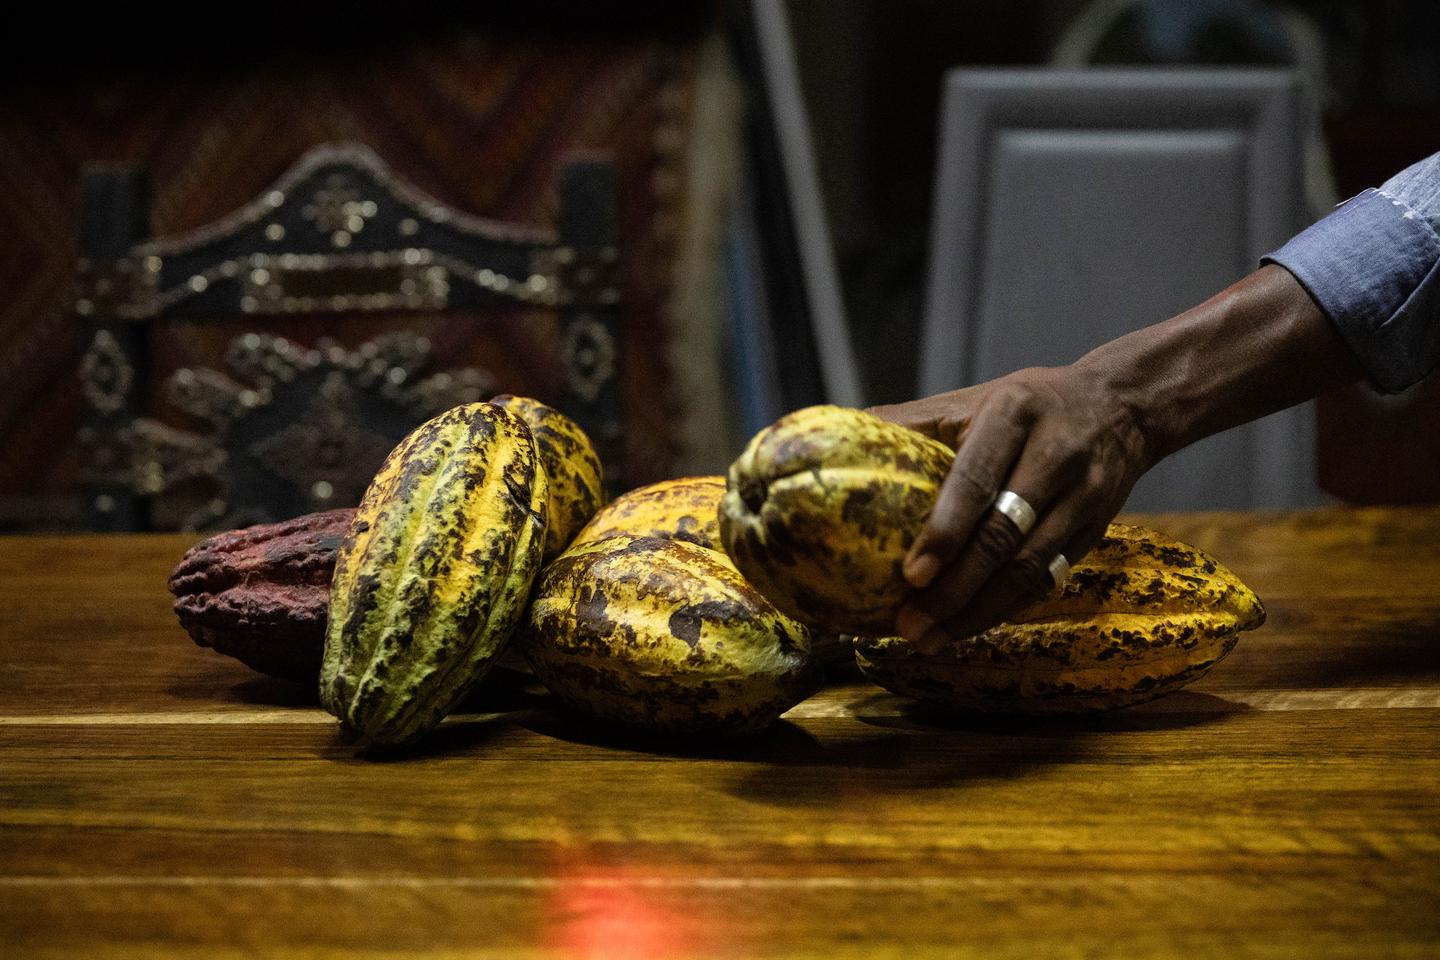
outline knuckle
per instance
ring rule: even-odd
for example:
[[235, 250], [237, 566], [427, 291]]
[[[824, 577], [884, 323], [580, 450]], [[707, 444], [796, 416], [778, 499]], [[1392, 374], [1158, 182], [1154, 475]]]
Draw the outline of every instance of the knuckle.
[[1054, 467], [1067, 468], [1073, 467], [1083, 455], [1083, 451], [1066, 438], [1052, 437], [1041, 441], [1039, 452], [1044, 461], [1050, 464]]
[[951, 470], [951, 475], [960, 493], [966, 501], [973, 503], [988, 501], [995, 493], [995, 483], [989, 472], [970, 463], [957, 460]]
[[1019, 545], [1021, 534], [1011, 521], [1002, 515], [990, 516], [977, 530], [973, 542], [973, 548], [981, 560], [994, 568], [1012, 557]]
[[998, 391], [997, 398], [1008, 410], [1020, 410], [1025, 408], [1033, 398], [1035, 390], [1026, 382], [1017, 376], [1006, 380]]
[[1084, 500], [1092, 500], [1103, 497], [1112, 485], [1108, 473], [1101, 464], [1091, 461], [1082, 471], [1079, 482], [1079, 493]]

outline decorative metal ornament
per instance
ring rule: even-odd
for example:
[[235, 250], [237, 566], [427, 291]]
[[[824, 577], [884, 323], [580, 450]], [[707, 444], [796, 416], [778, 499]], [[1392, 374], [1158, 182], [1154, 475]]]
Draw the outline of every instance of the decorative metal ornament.
[[[556, 275], [545, 255], [555, 248], [555, 234], [469, 215], [448, 208], [398, 177], [369, 149], [351, 144], [314, 148], [261, 198], [213, 223], [181, 235], [147, 241], [132, 248], [130, 256], [112, 262], [80, 263], [77, 311], [137, 321], [172, 316], [207, 297], [203, 310], [273, 315], [329, 311], [438, 310], [450, 305], [452, 286], [467, 283], [506, 300], [545, 307], [570, 300], [565, 279]], [[496, 260], [495, 251], [509, 251]]]
[[561, 356], [566, 369], [570, 387], [580, 397], [588, 401], [594, 401], [615, 372], [616, 344], [610, 331], [596, 318], [589, 314], [579, 314], [568, 327], [561, 345]]
[[362, 197], [358, 190], [345, 184], [340, 178], [331, 176], [325, 186], [315, 190], [310, 201], [302, 207], [301, 214], [320, 234], [331, 235], [342, 231], [354, 234], [363, 230], [368, 220], [376, 215], [378, 208], [376, 201]]
[[121, 432], [111, 464], [95, 469], [95, 479], [119, 484], [144, 497], [203, 490], [203, 503], [186, 511], [182, 523], [188, 529], [262, 522], [310, 511], [356, 503], [385, 455], [413, 425], [455, 405], [482, 399], [496, 391], [494, 377], [473, 367], [423, 375], [434, 359], [429, 339], [411, 332], [386, 334], [350, 350], [326, 339], [309, 348], [271, 334], [251, 333], [235, 338], [226, 350], [227, 373], [198, 367], [178, 370], [166, 381], [167, 398], [179, 411], [210, 426], [208, 432], [183, 431], [145, 417]]
[[134, 382], [135, 371], [114, 335], [106, 329], [96, 332], [81, 363], [80, 372], [83, 394], [94, 409], [102, 414], [111, 415], [120, 411], [124, 406]]

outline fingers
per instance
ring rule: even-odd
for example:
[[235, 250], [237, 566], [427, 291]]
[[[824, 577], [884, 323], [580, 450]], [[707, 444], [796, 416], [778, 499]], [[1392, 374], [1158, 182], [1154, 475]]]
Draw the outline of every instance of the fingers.
[[[1048, 567], [1055, 554], [1061, 552], [1089, 515], [1084, 511], [1085, 489], [1079, 482], [1086, 469], [1084, 450], [1042, 432], [1015, 442], [1024, 444], [1024, 450], [1004, 486], [1026, 500], [1041, 520], [1028, 537], [1009, 517], [985, 504], [976, 513], [982, 513], [953, 562], [936, 568], [943, 571], [905, 605], [896, 623], [900, 633], [910, 639], [923, 641], [937, 626], [949, 631], [963, 610], [977, 623], [1009, 613], [1044, 594], [1054, 585]], [[970, 510], [979, 504], [973, 499], [963, 507]], [[960, 620], [958, 629], [967, 628], [971, 620]], [[1006, 575], [997, 582], [993, 580], [1001, 569]], [[955, 526], [954, 515], [942, 519]], [[975, 438], [980, 439], [980, 426], [977, 422]], [[942, 514], [939, 501], [934, 515]]]
[[924, 591], [916, 595], [902, 608], [897, 623], [898, 632], [912, 641], [925, 641], [938, 626], [946, 624], [980, 592], [995, 571], [1015, 555], [1024, 538], [1018, 528], [1003, 514], [993, 511], [981, 520], [960, 557]]
[[1071, 498], [1053, 509], [1016, 551], [1011, 559], [992, 575], [977, 594], [974, 601], [949, 619], [931, 629], [916, 645], [925, 653], [934, 653], [947, 641], [977, 634], [1011, 618], [1061, 585], [1056, 579], [1055, 557], [1063, 556], [1070, 565], [1078, 563], [1103, 536], [1108, 519], [1084, 521], [1081, 516], [1089, 511], [1080, 498]]
[[[990, 507], [1024, 442], [1028, 425], [1014, 401], [1001, 395], [980, 410], [959, 449], [954, 463], [942, 484], [929, 519], [913, 543], [902, 568], [906, 581], [918, 588], [928, 587], [940, 572], [950, 566], [977, 531], [977, 524]], [[993, 530], [987, 536], [1005, 536]]]

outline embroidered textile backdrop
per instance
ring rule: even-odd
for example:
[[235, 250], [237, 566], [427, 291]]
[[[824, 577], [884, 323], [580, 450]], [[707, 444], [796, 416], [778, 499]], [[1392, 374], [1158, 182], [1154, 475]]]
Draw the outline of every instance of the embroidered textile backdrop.
[[[94, 81], [24, 85], [12, 79], [0, 105], [0, 329], [0, 527], [62, 522], [78, 496], [80, 398], [76, 368], [83, 346], [67, 303], [77, 245], [79, 175], [87, 162], [139, 165], [150, 177], [153, 233], [161, 236], [210, 222], [254, 198], [310, 146], [347, 139], [368, 144], [401, 176], [442, 201], [479, 215], [547, 227], [555, 225], [557, 172], [566, 152], [579, 149], [609, 150], [617, 165], [623, 269], [623, 387], [628, 479], [635, 484], [668, 476], [677, 456], [676, 412], [666, 360], [671, 325], [665, 313], [670, 267], [684, 208], [681, 197], [696, 46], [690, 39], [493, 36], [474, 33], [412, 41], [384, 52], [369, 50], [191, 71], [178, 79], [140, 72]], [[494, 373], [499, 389], [545, 396], [553, 385], [534, 358], [553, 346], [554, 323], [517, 310], [483, 317], [423, 316], [406, 324], [432, 339], [437, 369], [473, 365]], [[152, 399], [161, 408], [159, 384], [176, 367], [197, 363], [219, 367], [223, 342], [240, 328], [157, 327], [153, 344]], [[353, 347], [385, 326], [385, 318], [287, 324], [282, 318], [250, 322], [243, 329], [268, 329], [308, 341], [324, 332]]]

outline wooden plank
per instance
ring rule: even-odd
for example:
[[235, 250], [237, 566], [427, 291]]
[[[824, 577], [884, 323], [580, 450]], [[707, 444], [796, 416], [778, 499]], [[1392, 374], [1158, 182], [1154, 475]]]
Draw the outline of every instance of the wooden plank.
[[[1412, 876], [1352, 877], [1216, 878], [1181, 874], [1048, 876], [1040, 874], [901, 879], [897, 881], [749, 882], [741, 876], [694, 882], [603, 873], [572, 876], [562, 873], [538, 885], [385, 882], [120, 888], [76, 885], [59, 891], [0, 889], [5, 914], [25, 918], [18, 933], [37, 946], [34, 956], [192, 956], [270, 955], [283, 944], [288, 956], [600, 957], [633, 960], [678, 957], [1118, 957], [1191, 955], [1237, 957], [1433, 957], [1433, 943], [1396, 934], [1414, 927], [1432, 906], [1415, 893]], [[101, 943], [73, 921], [75, 915], [92, 917], [113, 935]], [[1320, 923], [1295, 924], [1296, 916], [1317, 916], [1317, 907], [1327, 911]]]
[[[1007, 737], [957, 737], [916, 744], [909, 733], [878, 735], [813, 759], [746, 761], [641, 755], [591, 749], [578, 759], [543, 759], [472, 746], [421, 762], [376, 763], [342, 758], [262, 760], [7, 761], [4, 826], [264, 832], [281, 823], [291, 832], [451, 839], [457, 842], [547, 844], [606, 842], [724, 848], [748, 844], [809, 849], [1000, 849], [1078, 852], [1107, 849], [1372, 854], [1440, 853], [1440, 815], [1433, 800], [1440, 781], [1440, 759], [1425, 755], [1435, 740], [1435, 726], [1424, 724], [1424, 735], [1399, 736], [1387, 721], [1385, 750], [1342, 749], [1330, 756], [1330, 730], [1306, 736], [1303, 714], [1261, 715], [1251, 733], [1268, 744], [1253, 756], [1227, 754], [1195, 727], [1168, 735], [1197, 741], [1193, 753], [1179, 759], [1150, 747], [1157, 735], [1059, 735], [1028, 742]], [[1300, 721], [1276, 731], [1275, 717]], [[187, 874], [197, 865], [164, 864]], [[1357, 715], [1357, 730], [1375, 720]]]

